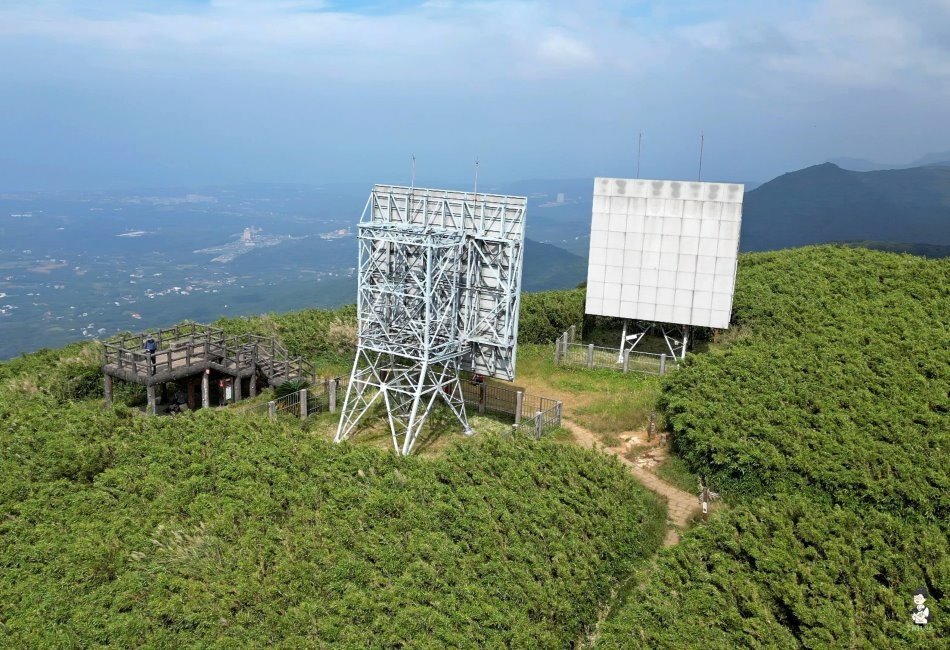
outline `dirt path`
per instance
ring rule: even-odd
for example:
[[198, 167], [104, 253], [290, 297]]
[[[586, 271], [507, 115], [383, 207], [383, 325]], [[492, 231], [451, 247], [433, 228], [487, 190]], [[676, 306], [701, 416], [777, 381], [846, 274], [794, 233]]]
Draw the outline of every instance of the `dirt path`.
[[596, 434], [564, 417], [562, 421], [563, 426], [572, 432], [574, 439], [580, 446], [603, 451], [615, 455], [646, 488], [665, 498], [668, 503], [668, 520], [669, 526], [664, 542], [664, 546], [670, 546], [679, 542], [679, 531], [687, 526], [690, 519], [699, 509], [697, 497], [673, 486], [659, 478], [650, 468], [660, 463], [665, 456], [665, 450], [655, 446], [631, 460], [624, 455], [631, 443], [639, 442], [635, 437], [618, 447], [607, 447], [602, 444]]

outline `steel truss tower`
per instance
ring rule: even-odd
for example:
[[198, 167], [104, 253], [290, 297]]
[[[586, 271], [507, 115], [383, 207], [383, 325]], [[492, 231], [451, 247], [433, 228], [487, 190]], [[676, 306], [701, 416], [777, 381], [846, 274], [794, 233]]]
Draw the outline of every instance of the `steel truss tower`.
[[359, 224], [358, 347], [335, 441], [347, 439], [355, 432], [360, 421], [378, 406], [386, 415], [397, 453], [410, 453], [422, 427], [437, 400], [445, 402], [459, 420], [465, 433], [471, 434], [459, 381], [459, 370], [470, 370], [491, 376], [513, 379], [523, 240], [524, 199], [376, 185]]

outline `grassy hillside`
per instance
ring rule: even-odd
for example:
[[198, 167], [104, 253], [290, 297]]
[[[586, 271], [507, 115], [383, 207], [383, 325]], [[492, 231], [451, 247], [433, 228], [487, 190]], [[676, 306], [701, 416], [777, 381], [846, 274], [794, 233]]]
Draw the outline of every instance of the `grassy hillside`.
[[[95, 381], [96, 351], [77, 346], [60, 352], [44, 352], [0, 367], [0, 647], [138, 647], [256, 647], [269, 646], [376, 647], [427, 644], [456, 647], [566, 647], [596, 619], [597, 611], [638, 561], [653, 554], [662, 536], [664, 509], [613, 461], [570, 446], [479, 437], [459, 440], [437, 458], [400, 458], [365, 445], [334, 445], [297, 427], [248, 419], [230, 411], [202, 411], [172, 418], [147, 418], [124, 406], [102, 411]], [[90, 380], [93, 389], [65, 391], [78, 377]]]
[[[740, 265], [731, 342], [692, 358], [666, 381], [661, 403], [677, 449], [689, 470], [707, 478], [731, 506], [684, 536], [681, 546], [663, 551], [659, 562], [604, 627], [601, 647], [681, 648], [686, 647], [874, 648], [935, 647], [948, 633], [946, 598], [950, 595], [950, 460], [950, 260], [931, 260], [844, 247], [819, 247], [745, 256]], [[908, 614], [914, 589], [927, 587], [935, 622], [925, 630], [914, 629]]]
[[[380, 646], [567, 647], [594, 627], [602, 607], [619, 592], [597, 640], [605, 648], [716, 648], [937, 647], [950, 632], [950, 461], [950, 262], [844, 247], [821, 246], [741, 257], [732, 327], [664, 379], [552, 367], [549, 346], [525, 345], [519, 380], [532, 391], [565, 400], [565, 414], [605, 440], [642, 428], [656, 400], [674, 440], [676, 473], [688, 484], [703, 475], [725, 498], [723, 507], [654, 557], [662, 532], [663, 510], [614, 461], [564, 444], [509, 441], [487, 434], [433, 446], [429, 457], [398, 458], [363, 441], [334, 447], [318, 431], [332, 416], [317, 417], [307, 426], [245, 420], [228, 410], [149, 419], [124, 406], [100, 410], [97, 348], [88, 344], [41, 352], [0, 366], [0, 646]], [[343, 370], [351, 357], [356, 315], [351, 307], [219, 321], [225, 328], [278, 334], [292, 350], [318, 361], [324, 372]], [[523, 295], [520, 342], [544, 343], [583, 318], [584, 291], [578, 290]], [[915, 629], [908, 616], [912, 591], [927, 587], [934, 621], [926, 630]], [[133, 390], [118, 395], [120, 403], [141, 399]]]
[[[753, 502], [714, 516], [708, 525], [691, 530], [678, 546], [665, 550], [640, 589], [628, 595], [627, 604], [604, 625], [599, 648], [706, 648], [713, 650], [740, 648], [937, 648], [950, 631], [945, 604], [942, 611], [935, 598], [945, 598], [950, 580], [950, 549], [945, 535], [934, 525], [908, 523], [894, 516], [872, 510], [862, 512], [819, 504], [800, 497], [783, 495]], [[920, 630], [910, 623], [911, 592], [919, 586], [928, 586], [933, 597], [928, 603], [934, 619], [928, 630]]]
[[708, 474], [716, 486], [733, 496], [755, 496], [776, 491], [804, 491], [833, 498], [837, 503], [875, 507], [901, 514], [914, 514], [936, 521], [950, 521], [950, 417], [950, 261], [925, 259], [854, 249], [823, 247], [751, 256], [744, 260], [734, 304], [734, 320], [746, 335], [731, 346], [697, 358], [668, 382], [665, 400], [666, 417], [676, 433], [676, 448], [694, 471]]

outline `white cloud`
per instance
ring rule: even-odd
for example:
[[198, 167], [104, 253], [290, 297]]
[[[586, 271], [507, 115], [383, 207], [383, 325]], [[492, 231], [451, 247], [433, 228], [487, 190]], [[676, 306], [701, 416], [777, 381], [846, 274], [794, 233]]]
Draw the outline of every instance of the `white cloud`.
[[541, 61], [551, 63], [557, 66], [570, 67], [578, 67], [590, 65], [595, 62], [596, 58], [592, 49], [579, 40], [561, 33], [553, 33], [544, 37], [539, 44], [537, 50], [538, 57]]

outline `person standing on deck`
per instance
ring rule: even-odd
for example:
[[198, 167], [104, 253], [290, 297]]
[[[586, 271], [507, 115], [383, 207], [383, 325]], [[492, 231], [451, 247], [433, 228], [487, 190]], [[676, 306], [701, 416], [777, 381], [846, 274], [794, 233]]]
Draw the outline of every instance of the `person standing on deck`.
[[148, 335], [144, 347], [149, 360], [149, 366], [150, 374], [154, 375], [155, 373], [157, 347], [152, 335]]

